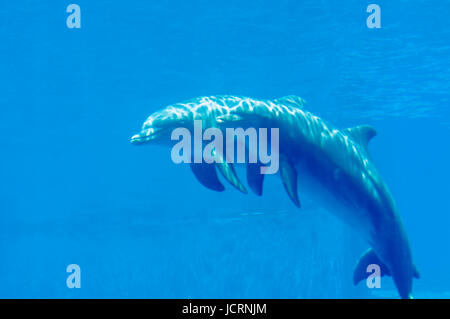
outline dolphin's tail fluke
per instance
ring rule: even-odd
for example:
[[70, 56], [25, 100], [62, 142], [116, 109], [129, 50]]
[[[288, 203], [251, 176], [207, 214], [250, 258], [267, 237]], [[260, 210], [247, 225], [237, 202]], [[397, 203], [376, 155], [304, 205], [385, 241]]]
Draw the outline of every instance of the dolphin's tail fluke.
[[[361, 281], [371, 275], [371, 273], [377, 276], [382, 277], [386, 275], [388, 276], [392, 276], [388, 268], [378, 257], [373, 250], [374, 249], [370, 249], [364, 253], [359, 260], [353, 274], [353, 282], [355, 286]], [[397, 285], [401, 298], [408, 299], [412, 299], [412, 296], [410, 292], [410, 286], [408, 289], [408, 285]], [[412, 277], [419, 279], [420, 275], [416, 267], [412, 264]], [[377, 270], [377, 273], [373, 272]], [[393, 279], [396, 281], [396, 278]], [[398, 282], [395, 283], [398, 284]]]
[[371, 265], [375, 265], [379, 266], [380, 275], [381, 277], [385, 275], [391, 275], [388, 269], [381, 261], [376, 255], [372, 249], [368, 249], [360, 258], [354, 271], [353, 278], [353, 282], [355, 286], [362, 280], [367, 278], [369, 274], [368, 273], [368, 267]]

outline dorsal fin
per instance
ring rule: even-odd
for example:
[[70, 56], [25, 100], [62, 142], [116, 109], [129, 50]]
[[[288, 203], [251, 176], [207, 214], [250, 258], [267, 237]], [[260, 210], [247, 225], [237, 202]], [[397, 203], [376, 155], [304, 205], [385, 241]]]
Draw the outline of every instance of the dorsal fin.
[[360, 125], [362, 126], [358, 126], [350, 128], [344, 129], [344, 132], [350, 136], [353, 140], [361, 145], [367, 150], [369, 141], [375, 136], [377, 135], [377, 133], [375, 129], [371, 126], [367, 125]]
[[297, 96], [293, 95], [289, 95], [279, 98], [275, 99], [274, 102], [277, 103], [288, 105], [296, 107], [303, 108], [306, 103], [303, 99]]

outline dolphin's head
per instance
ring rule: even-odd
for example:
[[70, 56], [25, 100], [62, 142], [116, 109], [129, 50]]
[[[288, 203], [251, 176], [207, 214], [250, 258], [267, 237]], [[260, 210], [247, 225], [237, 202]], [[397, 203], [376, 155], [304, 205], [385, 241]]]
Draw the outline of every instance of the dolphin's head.
[[140, 132], [131, 138], [131, 143], [136, 144], [150, 143], [157, 144], [166, 144], [170, 143], [172, 130], [181, 127], [187, 127], [192, 121], [192, 112], [187, 108], [182, 105], [171, 105], [150, 115], [144, 123]]

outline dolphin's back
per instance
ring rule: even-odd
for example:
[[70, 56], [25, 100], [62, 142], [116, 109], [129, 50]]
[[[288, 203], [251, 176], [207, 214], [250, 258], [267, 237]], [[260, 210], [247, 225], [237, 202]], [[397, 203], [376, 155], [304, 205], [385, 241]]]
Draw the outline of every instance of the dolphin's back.
[[[278, 127], [283, 137], [280, 141], [280, 153], [285, 152], [292, 158], [297, 158], [305, 164], [308, 171], [314, 174], [329, 191], [355, 208], [366, 211], [375, 211], [375, 207], [384, 206], [389, 218], [398, 219], [394, 202], [390, 193], [374, 164], [368, 150], [368, 142], [376, 133], [374, 129], [368, 126], [362, 126], [344, 130], [340, 130], [305, 109], [305, 101], [299, 97], [293, 95], [273, 100], [261, 100], [244, 97], [221, 96], [209, 98], [221, 105], [226, 105], [226, 113], [239, 114], [245, 117], [259, 117], [262, 124], [266, 118], [271, 127]], [[376, 212], [367, 216], [360, 216], [377, 231], [382, 222]]]

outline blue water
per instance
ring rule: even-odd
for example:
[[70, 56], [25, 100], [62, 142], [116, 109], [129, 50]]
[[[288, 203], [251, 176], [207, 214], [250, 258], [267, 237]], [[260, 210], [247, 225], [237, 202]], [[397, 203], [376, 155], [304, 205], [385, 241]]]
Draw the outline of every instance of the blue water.
[[[195, 180], [188, 167], [171, 162], [169, 149], [158, 147], [135, 147], [128, 142], [149, 114], [167, 105], [201, 95], [228, 94], [271, 99], [291, 94], [305, 98], [308, 110], [342, 128], [362, 124], [374, 125], [379, 133], [370, 146], [373, 158], [393, 194], [409, 236], [414, 258], [423, 278], [414, 281], [414, 297], [450, 298], [450, 203], [449, 199], [450, 125], [450, 1], [377, 1], [381, 8], [382, 29], [367, 29], [366, 22], [368, 1], [283, 0], [271, 1], [180, 1], [138, 1], [76, 0], [81, 8], [81, 30], [66, 27], [68, 1], [1, 1], [0, 13], [0, 298], [55, 298], [230, 298], [373, 298], [398, 296], [390, 278], [383, 277], [381, 289], [369, 289], [362, 283], [354, 288], [351, 281], [354, 264], [368, 245], [317, 203], [303, 197], [304, 207], [299, 210], [290, 202], [278, 177], [267, 178], [263, 197], [244, 195], [229, 187], [225, 194], [208, 191]], [[67, 265], [78, 264], [81, 269], [81, 288], [67, 288]]]

